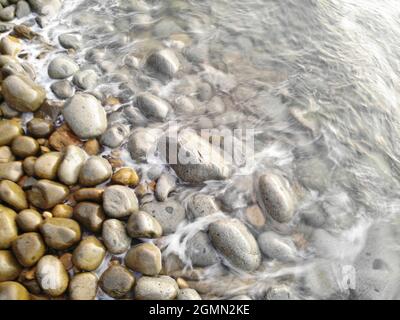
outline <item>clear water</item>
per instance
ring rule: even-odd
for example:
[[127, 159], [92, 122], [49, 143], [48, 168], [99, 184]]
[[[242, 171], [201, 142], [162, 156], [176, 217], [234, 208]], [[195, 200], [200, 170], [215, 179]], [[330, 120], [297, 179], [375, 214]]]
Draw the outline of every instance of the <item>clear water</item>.
[[[284, 283], [294, 290], [299, 298], [319, 298], [315, 293], [307, 294], [301, 291], [301, 280], [319, 258], [352, 266], [365, 243], [368, 229], [382, 220], [388, 220], [398, 215], [400, 204], [399, 180], [400, 60], [400, 8], [397, 0], [268, 0], [136, 1], [66, 0], [60, 18], [45, 28], [47, 40], [57, 46], [57, 36], [67, 31], [75, 31], [83, 36], [83, 48], [76, 54], [81, 66], [93, 67], [102, 74], [100, 92], [120, 98], [123, 103], [113, 109], [123, 108], [131, 104], [136, 93], [151, 91], [172, 102], [182, 96], [196, 97], [199, 93], [199, 84], [211, 83], [224, 108], [199, 101], [194, 115], [177, 115], [172, 118], [179, 126], [227, 128], [252, 128], [256, 130], [254, 159], [227, 181], [208, 184], [202, 189], [222, 199], [230, 199], [222, 214], [244, 219], [245, 208], [255, 203], [254, 181], [260, 173], [273, 169], [285, 175], [295, 187], [299, 201], [296, 217], [289, 226], [267, 226], [301, 241], [305, 245], [298, 247], [300, 259], [297, 264], [285, 264], [267, 260], [259, 271], [250, 273], [214, 266], [200, 272], [202, 282], [192, 284], [207, 297], [220, 299], [245, 294], [257, 299], [263, 298], [270, 285]], [[172, 82], [164, 82], [152, 77], [143, 69], [143, 63], [151, 50], [170, 46], [178, 55], [184, 68]], [[186, 262], [188, 272], [191, 267], [185, 253], [185, 243], [197, 230], [206, 229], [211, 219], [181, 225], [177, 233], [164, 239], [165, 253], [176, 253]], [[319, 248], [312, 240], [316, 229], [324, 229], [336, 240], [326, 247]], [[182, 185], [177, 196], [184, 204], [187, 196], [200, 189]], [[129, 162], [144, 171], [163, 167], [153, 158], [153, 166]], [[45, 66], [50, 56], [34, 64]], [[322, 223], [315, 222], [315, 217], [324, 217]], [[251, 229], [256, 235], [262, 231]], [[45, 76], [38, 81], [47, 82]], [[122, 151], [128, 161], [127, 151]]]

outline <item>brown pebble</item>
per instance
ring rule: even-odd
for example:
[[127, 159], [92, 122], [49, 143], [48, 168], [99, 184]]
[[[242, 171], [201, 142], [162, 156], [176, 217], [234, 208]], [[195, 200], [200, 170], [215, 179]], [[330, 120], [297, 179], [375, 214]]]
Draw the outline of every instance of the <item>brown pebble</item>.
[[70, 253], [66, 253], [59, 257], [61, 262], [64, 266], [66, 270], [71, 270], [73, 267], [74, 266], [72, 260], [72, 254]]
[[90, 155], [95, 155], [99, 154], [101, 147], [99, 142], [95, 139], [90, 139], [84, 144], [83, 148], [89, 156]]
[[95, 188], [82, 188], [74, 193], [74, 197], [77, 202], [87, 201], [102, 202], [104, 190], [103, 189]]
[[57, 218], [71, 218], [73, 214], [73, 209], [71, 206], [64, 204], [57, 204], [52, 210], [52, 215]]
[[139, 182], [139, 178], [135, 170], [131, 168], [122, 168], [113, 174], [113, 175], [111, 179], [112, 183], [117, 184], [128, 186], [136, 186]]
[[60, 151], [64, 150], [67, 146], [72, 145], [80, 146], [83, 144], [80, 140], [65, 123], [62, 126], [57, 129], [56, 130], [50, 137], [49, 140], [49, 145], [54, 149], [58, 151]]

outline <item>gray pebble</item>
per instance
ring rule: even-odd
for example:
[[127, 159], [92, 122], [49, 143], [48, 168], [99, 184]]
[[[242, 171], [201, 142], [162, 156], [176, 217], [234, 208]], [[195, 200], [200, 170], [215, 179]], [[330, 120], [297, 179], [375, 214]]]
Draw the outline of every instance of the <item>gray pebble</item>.
[[138, 211], [138, 201], [135, 194], [134, 190], [129, 188], [129, 187], [117, 185], [113, 185], [106, 188], [103, 195], [103, 208], [105, 212], [109, 217], [116, 218], [121, 218], [129, 216], [133, 213]]
[[177, 202], [173, 200], [167, 200], [164, 202], [150, 202], [145, 204], [141, 206], [141, 210], [145, 211], [151, 215], [159, 222], [163, 230], [165, 236], [174, 232], [175, 232], [179, 224], [185, 220], [185, 209]]
[[60, 99], [67, 99], [73, 96], [74, 92], [74, 88], [70, 81], [68, 80], [59, 80], [61, 81], [54, 82], [50, 87], [54, 94]]
[[129, 249], [131, 243], [131, 239], [126, 232], [125, 224], [119, 220], [115, 219], [109, 219], [104, 221], [102, 229], [102, 238], [105, 245], [109, 252], [113, 254], [121, 254], [125, 252]]
[[76, 73], [79, 69], [79, 67], [72, 59], [65, 55], [61, 55], [52, 60], [49, 65], [48, 69], [48, 73], [51, 79], [64, 79], [69, 77]]
[[248, 271], [254, 271], [260, 266], [261, 260], [261, 254], [256, 241], [245, 225], [238, 220], [234, 219], [224, 219], [210, 224], [208, 233], [211, 241], [215, 248], [234, 266], [240, 269]]

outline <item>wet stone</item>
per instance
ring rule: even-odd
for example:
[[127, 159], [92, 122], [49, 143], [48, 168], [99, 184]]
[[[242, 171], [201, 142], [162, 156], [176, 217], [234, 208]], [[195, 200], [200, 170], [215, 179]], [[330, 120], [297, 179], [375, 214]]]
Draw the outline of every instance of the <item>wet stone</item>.
[[162, 227], [164, 234], [167, 235], [175, 232], [179, 224], [184, 221], [186, 217], [185, 210], [179, 203], [173, 200], [168, 200], [164, 202], [150, 202], [145, 204], [141, 206], [140, 210], [148, 213], [156, 219]]
[[4, 80], [2, 84], [2, 92], [5, 100], [9, 106], [21, 112], [33, 112], [37, 110], [41, 105], [44, 101], [46, 96], [45, 91], [42, 87], [36, 84], [29, 78], [25, 76], [19, 75], [11, 75]]
[[71, 145], [65, 148], [65, 153], [58, 169], [58, 177], [60, 181], [67, 185], [73, 185], [77, 183], [79, 178], [79, 174], [81, 169], [88, 157], [88, 156], [84, 150], [74, 145]]
[[101, 276], [99, 284], [101, 288], [105, 293], [114, 298], [122, 298], [130, 292], [134, 286], [135, 280], [134, 276], [128, 271], [125, 267], [117, 265], [113, 265], [108, 268]]
[[107, 128], [107, 120], [106, 113], [99, 100], [91, 95], [83, 93], [79, 93], [67, 100], [63, 112], [65, 120], [74, 133], [79, 137], [83, 139], [93, 138], [99, 136], [104, 133]]
[[56, 96], [57, 98], [62, 99], [67, 99], [73, 96], [74, 94], [74, 88], [70, 81], [66, 80], [59, 80], [61, 81], [54, 82], [50, 87], [52, 91]]
[[0, 282], [0, 299], [1, 301], [8, 300], [30, 300], [30, 296], [28, 291], [27, 290], [24, 286], [17, 282], [10, 281]]
[[142, 276], [137, 282], [135, 289], [135, 299], [140, 300], [172, 300], [176, 298], [178, 294], [179, 288], [176, 282], [172, 277], [166, 276], [152, 277]]
[[49, 152], [44, 154], [38, 158], [37, 159], [35, 163], [35, 174], [38, 178], [45, 179], [54, 180], [57, 176], [57, 172], [60, 166], [63, 157], [62, 153], [58, 152]]
[[0, 146], [9, 145], [15, 137], [22, 135], [23, 131], [22, 130], [21, 123], [20, 121], [16, 119], [6, 120], [2, 119], [4, 120], [0, 120]]
[[122, 168], [113, 174], [113, 175], [111, 179], [112, 183], [121, 185], [130, 186], [134, 187], [134, 186], [138, 185], [140, 179], [139, 179], [138, 175], [134, 169], [130, 168]]
[[135, 238], [157, 238], [161, 237], [162, 233], [162, 228], [158, 221], [152, 216], [146, 212], [142, 211], [138, 211], [137, 213], [133, 213], [129, 218], [127, 225], [127, 231], [130, 237]]
[[83, 90], [92, 90], [96, 87], [98, 79], [97, 73], [93, 70], [88, 69], [90, 70], [82, 70], [75, 73], [73, 77], [73, 83], [78, 87]]
[[125, 225], [124, 223], [116, 219], [109, 219], [104, 221], [102, 229], [102, 237], [103, 241], [109, 252], [116, 254], [121, 254], [125, 252], [129, 249], [131, 243], [131, 239], [126, 232]]
[[95, 203], [87, 202], [81, 202], [76, 206], [75, 206], [73, 215], [76, 220], [81, 223], [84, 227], [93, 232], [101, 232], [102, 224], [105, 219], [105, 215], [102, 208], [99, 204]]
[[79, 67], [73, 60], [66, 56], [58, 56], [50, 62], [48, 69], [48, 73], [51, 79], [64, 79], [69, 77], [76, 73], [79, 69]]
[[194, 194], [196, 195], [192, 196], [188, 203], [188, 206], [189, 212], [193, 219], [201, 218], [219, 212], [219, 208], [213, 196], [208, 195], [204, 194]]
[[35, 265], [44, 254], [45, 254], [46, 248], [40, 233], [30, 232], [29, 233], [25, 233], [19, 236], [13, 241], [12, 245], [12, 249], [14, 254], [18, 260], [20, 264], [25, 267], [29, 267]]
[[100, 241], [94, 236], [89, 236], [80, 242], [76, 248], [73, 253], [72, 260], [74, 264], [78, 269], [88, 271], [92, 271], [97, 269], [101, 264], [105, 256], [106, 252], [104, 247]]
[[285, 223], [289, 222], [292, 218], [294, 214], [295, 208], [295, 202], [293, 193], [290, 187], [289, 183], [286, 179], [282, 177], [272, 173], [267, 174], [263, 175], [259, 178], [259, 201], [261, 206], [265, 209], [266, 213], [272, 217], [276, 221], [280, 223]]
[[18, 235], [18, 231], [16, 223], [16, 216], [17, 216], [16, 212], [0, 204], [0, 249], [6, 249], [10, 248], [12, 242], [16, 239]]
[[97, 156], [91, 156], [84, 164], [80, 170], [79, 179], [79, 183], [83, 186], [95, 186], [104, 182], [110, 178], [112, 174], [112, 168], [109, 162], [105, 159], [101, 157]]
[[24, 192], [21, 187], [17, 184], [11, 181], [7, 180], [4, 180], [0, 182], [0, 199], [11, 206], [12, 207], [19, 211], [28, 208], [28, 203]]
[[71, 300], [94, 300], [96, 297], [98, 280], [96, 275], [90, 272], [86, 272], [84, 273], [80, 273], [73, 276], [69, 284], [69, 296]]
[[158, 247], [151, 243], [143, 243], [132, 247], [127, 253], [125, 257], [125, 265], [129, 268], [134, 271], [139, 272], [145, 275], [154, 276], [159, 274], [161, 270], [162, 266], [161, 252]]
[[66, 49], [74, 49], [76, 50], [80, 48], [81, 42], [81, 36], [78, 34], [66, 33], [59, 35], [58, 39], [62, 47], [63, 47]]
[[47, 120], [39, 118], [33, 118], [32, 120], [28, 122], [27, 126], [29, 134], [33, 137], [36, 138], [46, 138], [50, 135], [53, 130], [53, 126], [51, 122]]
[[214, 246], [233, 266], [246, 271], [253, 271], [258, 268], [261, 262], [261, 254], [257, 242], [248, 230], [245, 225], [238, 220], [234, 219], [224, 219], [210, 224], [208, 233], [211, 241]]
[[46, 244], [50, 247], [54, 249], [61, 250], [67, 249], [77, 243], [81, 238], [81, 230], [79, 224], [75, 221], [71, 219], [59, 218], [50, 218], [46, 219], [40, 227], [40, 230], [45, 240]]
[[120, 218], [128, 216], [133, 213], [138, 211], [138, 201], [134, 192], [134, 190], [124, 186], [115, 185], [106, 188], [103, 195], [103, 207], [105, 212], [109, 217], [116, 218]]
[[37, 211], [33, 209], [26, 209], [19, 212], [17, 217], [16, 220], [18, 226], [22, 231], [27, 232], [33, 232], [39, 230], [39, 228], [43, 220], [41, 214]]
[[4, 163], [0, 163], [0, 180], [10, 180], [14, 182], [16, 182], [22, 177], [24, 172], [23, 171], [22, 162], [18, 161], [11, 161], [13, 162]]
[[34, 156], [38, 153], [39, 149], [39, 145], [37, 141], [31, 137], [27, 136], [20, 136], [18, 137], [17, 137], [12, 141], [11, 148], [14, 155], [20, 158], [25, 158], [29, 156]]
[[42, 290], [47, 294], [53, 297], [61, 296], [67, 289], [69, 280], [68, 274], [60, 260], [56, 256], [47, 255], [42, 257], [39, 261], [37, 265], [36, 278]]
[[10, 250], [0, 250], [0, 282], [7, 281], [15, 280], [18, 277], [22, 270], [22, 268]]

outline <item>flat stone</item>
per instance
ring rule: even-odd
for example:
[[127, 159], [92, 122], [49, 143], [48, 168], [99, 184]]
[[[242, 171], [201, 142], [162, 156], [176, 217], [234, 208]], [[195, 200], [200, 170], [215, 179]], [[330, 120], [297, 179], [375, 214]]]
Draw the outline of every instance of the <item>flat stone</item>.
[[102, 202], [104, 190], [99, 188], [82, 188], [80, 189], [74, 193], [74, 198], [77, 202], [88, 201], [98, 202]]

